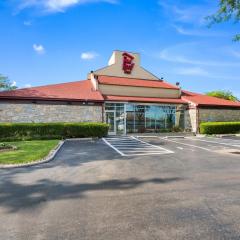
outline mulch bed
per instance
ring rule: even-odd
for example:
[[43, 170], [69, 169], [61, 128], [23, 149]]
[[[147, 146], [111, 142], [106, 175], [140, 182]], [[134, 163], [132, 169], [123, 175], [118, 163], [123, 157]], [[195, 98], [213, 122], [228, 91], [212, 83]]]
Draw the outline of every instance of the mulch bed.
[[0, 144], [0, 153], [3, 152], [17, 150], [17, 147], [12, 145], [4, 144]]

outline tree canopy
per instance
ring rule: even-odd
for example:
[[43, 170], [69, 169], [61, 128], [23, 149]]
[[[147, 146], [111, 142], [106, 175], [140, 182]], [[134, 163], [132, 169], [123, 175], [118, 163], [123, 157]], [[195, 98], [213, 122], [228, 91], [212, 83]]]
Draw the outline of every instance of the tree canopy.
[[235, 97], [231, 91], [227, 91], [219, 90], [217, 91], [215, 91], [207, 92], [206, 95], [215, 97], [224, 99], [234, 101], [239, 101], [239, 100], [236, 96]]
[[13, 90], [17, 88], [9, 79], [8, 77], [1, 74], [0, 75], [0, 91], [2, 91]]
[[[208, 22], [209, 20], [209, 25], [212, 26], [213, 24], [225, 22], [230, 21], [232, 20], [234, 23], [238, 23], [240, 20], [240, 0], [219, 0], [219, 7], [216, 13], [207, 17]], [[233, 40], [235, 41], [239, 41], [240, 39], [240, 34], [236, 34]]]

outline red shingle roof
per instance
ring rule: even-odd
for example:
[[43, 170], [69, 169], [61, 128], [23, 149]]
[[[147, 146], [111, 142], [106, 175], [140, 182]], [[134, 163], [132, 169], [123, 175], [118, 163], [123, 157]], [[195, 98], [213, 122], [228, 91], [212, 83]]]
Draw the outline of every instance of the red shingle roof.
[[102, 84], [112, 85], [129, 86], [139, 87], [156, 88], [175, 89], [179, 89], [177, 86], [167, 83], [161, 80], [147, 80], [130, 78], [116, 77], [99, 75], [98, 78], [99, 83]]
[[145, 97], [140, 97], [122, 96], [117, 96], [105, 95], [104, 98], [107, 101], [114, 101], [131, 102], [143, 102], [160, 103], [164, 103], [187, 104], [184, 100], [180, 99], [163, 98]]
[[103, 101], [104, 99], [99, 91], [94, 91], [91, 84], [90, 80], [85, 80], [83, 81], [72, 82], [66, 83], [58, 84], [36, 87], [20, 89], [12, 91], [2, 92], [0, 94], [0, 98], [9, 99], [31, 99], [38, 100], [36, 99], [47, 100], [61, 100], [84, 101]]
[[[172, 103], [181, 104], [192, 103], [197, 106], [202, 106], [235, 107], [240, 108], [240, 102], [236, 102], [208, 96], [201, 94], [190, 92], [183, 90], [181, 99], [158, 98], [148, 97], [115, 96], [108, 95], [103, 97], [99, 91], [94, 91], [90, 80], [86, 80], [82, 81], [73, 82], [58, 84], [36, 87], [14, 90], [15, 91], [0, 92], [0, 99], [18, 99], [41, 100], [83, 101], [96, 101], [103, 102], [104, 100], [109, 101], [141, 102], [162, 103]], [[167, 86], [171, 87], [171, 85], [167, 83], [161, 81], [143, 80], [124, 78], [113, 77], [99, 76], [99, 81], [106, 82], [110, 82], [113, 80], [114, 84], [119, 85], [118, 82], [126, 82], [126, 86], [131, 81], [131, 86], [135, 86], [135, 82], [141, 83], [138, 86], [148, 85], [144, 87], [156, 86], [155, 84], [163, 86]]]
[[236, 107], [240, 108], [240, 102], [236, 102], [218, 98], [196, 93], [185, 91], [183, 89], [182, 94], [182, 99], [186, 101], [187, 102], [195, 104], [197, 106], [211, 106], [228, 107]]

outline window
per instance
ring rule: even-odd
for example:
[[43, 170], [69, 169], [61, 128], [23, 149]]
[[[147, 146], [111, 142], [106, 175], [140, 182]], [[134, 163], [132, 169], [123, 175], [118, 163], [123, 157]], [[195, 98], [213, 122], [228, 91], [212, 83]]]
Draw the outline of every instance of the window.
[[105, 110], [112, 110], [116, 112], [116, 125], [117, 133], [121, 134], [125, 133], [125, 121], [126, 123], [126, 132], [129, 133], [159, 132], [164, 131], [170, 131], [174, 128], [178, 127], [179, 128], [184, 129], [184, 109], [179, 106], [171, 105], [149, 105], [135, 104], [113, 103], [105, 103]]

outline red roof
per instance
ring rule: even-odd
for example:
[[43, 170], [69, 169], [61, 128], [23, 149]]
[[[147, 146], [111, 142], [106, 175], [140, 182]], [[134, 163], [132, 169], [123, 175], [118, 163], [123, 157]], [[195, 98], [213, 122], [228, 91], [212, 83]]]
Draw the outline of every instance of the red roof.
[[0, 94], [0, 98], [15, 99], [26, 99], [57, 100], [61, 100], [84, 101], [103, 101], [104, 99], [99, 91], [94, 91], [91, 84], [90, 80], [86, 80], [82, 81], [73, 82], [58, 84], [27, 88], [10, 91], [2, 92]]
[[175, 89], [179, 89], [177, 86], [167, 83], [161, 80], [148, 80], [129, 78], [117, 77], [111, 76], [107, 76], [99, 75], [98, 78], [99, 83], [102, 84], [112, 85], [129, 86], [139, 87], [156, 88]]
[[[21, 89], [14, 90], [12, 91], [0, 92], [0, 99], [17, 99], [40, 100], [46, 100], [79, 101], [96, 101], [103, 102], [104, 100], [109, 101], [138, 102], [165, 103], [182, 104], [191, 103], [197, 106], [208, 106], [231, 107], [236, 107], [240, 108], [240, 102], [236, 102], [208, 96], [201, 94], [190, 92], [183, 90], [181, 99], [162, 98], [146, 97], [117, 96], [108, 95], [103, 97], [99, 91], [94, 91], [90, 80], [85, 80], [83, 81], [72, 82], [66, 83], [58, 84], [36, 87]], [[99, 82], [110, 82], [113, 80], [114, 84], [119, 85], [118, 82], [126, 82], [126, 84], [131, 81], [131, 86], [135, 86], [135, 82], [140, 82], [139, 86], [143, 86], [141, 83], [148, 85], [144, 87], [156, 86], [155, 84], [163, 86], [167, 86], [171, 87], [171, 85], [167, 83], [161, 81], [147, 80], [143, 80], [124, 78], [113, 77], [99, 76]]]
[[239, 107], [240, 109], [240, 102], [236, 102], [219, 98], [209, 96], [201, 94], [185, 91], [183, 89], [182, 93], [182, 97], [181, 98], [187, 102], [192, 103], [197, 106], [210, 106], [235, 107]]
[[123, 96], [119, 96], [105, 95], [104, 98], [107, 101], [115, 101], [132, 102], [143, 102], [160, 103], [164, 103], [187, 104], [184, 100], [180, 99], [164, 98], [146, 97], [139, 97]]

